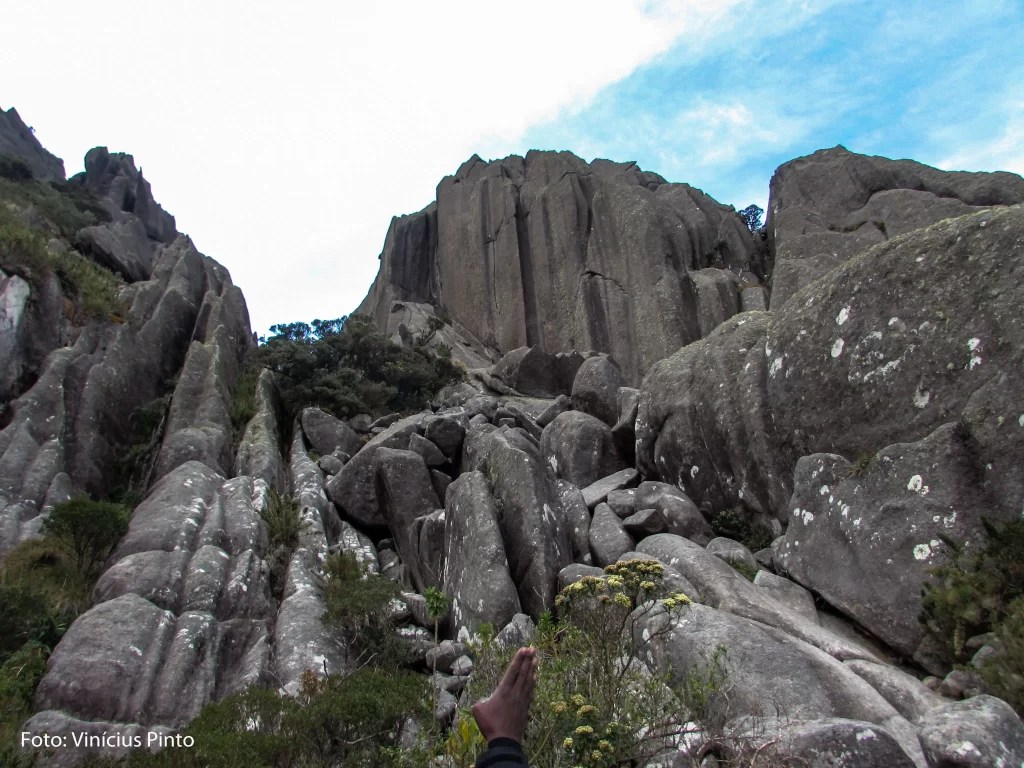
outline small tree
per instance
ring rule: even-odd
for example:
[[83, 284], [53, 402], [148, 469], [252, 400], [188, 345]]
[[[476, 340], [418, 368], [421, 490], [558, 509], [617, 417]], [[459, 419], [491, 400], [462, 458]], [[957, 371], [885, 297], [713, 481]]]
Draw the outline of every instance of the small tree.
[[737, 213], [742, 218], [750, 231], [754, 232], [761, 228], [762, 224], [762, 217], [764, 210], [756, 204], [752, 204]]
[[128, 530], [130, 513], [124, 505], [93, 501], [84, 496], [79, 496], [61, 504], [56, 505], [43, 522], [42, 530], [74, 556], [77, 570], [84, 578], [92, 575], [112, 553], [118, 542]]

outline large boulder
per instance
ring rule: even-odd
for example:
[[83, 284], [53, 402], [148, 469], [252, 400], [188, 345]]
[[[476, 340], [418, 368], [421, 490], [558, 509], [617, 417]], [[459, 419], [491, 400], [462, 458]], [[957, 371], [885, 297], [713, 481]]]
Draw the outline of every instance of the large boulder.
[[141, 220], [149, 237], [157, 242], [172, 243], [177, 235], [174, 217], [162, 209], [153, 197], [149, 183], [135, 166], [133, 156], [122, 153], [110, 153], [106, 147], [94, 147], [85, 155], [85, 172], [74, 178], [105, 200], [109, 210], [118, 218], [123, 214], [132, 214]]
[[[626, 380], [636, 383], [651, 364], [702, 335], [700, 316], [714, 317], [701, 306], [721, 303], [716, 290], [707, 291], [702, 278], [691, 279], [690, 274], [708, 268], [759, 271], [751, 235], [736, 212], [686, 184], [673, 184], [632, 164], [598, 160], [589, 164], [567, 152], [531, 152], [525, 158], [514, 156], [488, 163], [475, 156], [438, 185], [436, 202], [420, 213], [394, 221], [381, 257], [381, 272], [359, 310], [375, 315], [382, 329], [394, 298], [433, 300], [489, 347], [508, 353], [523, 347], [539, 347], [548, 352], [591, 349], [609, 353], [621, 364]], [[552, 388], [544, 381], [548, 397], [559, 393]], [[522, 392], [526, 391], [502, 377], [506, 384]]]
[[936, 222], [976, 211], [978, 206], [1010, 205], [1024, 201], [1024, 180], [1012, 173], [945, 172], [910, 160], [892, 160], [882, 157], [858, 155], [838, 146], [787, 162], [777, 169], [771, 180], [766, 228], [774, 255], [771, 308], [778, 309], [803, 287], [873, 245]]
[[1024, 298], [1017, 274], [1024, 228], [1024, 209], [1016, 205], [944, 221], [885, 242], [848, 261], [802, 291], [799, 298], [770, 313], [747, 312], [723, 324], [713, 334], [654, 366], [642, 384], [637, 429], [637, 467], [646, 476], [672, 482], [716, 509], [741, 507], [788, 522], [793, 468], [800, 456], [831, 452], [851, 459], [894, 443], [921, 439], [943, 424], [962, 419], [978, 446], [977, 457], [985, 470], [983, 484], [997, 508], [1018, 511], [1024, 503], [1024, 480], [1016, 470], [1024, 460], [1024, 440], [1017, 403], [1024, 401], [1024, 381], [1014, 373], [1024, 367], [1024, 323], [1016, 309]]
[[553, 398], [571, 391], [576, 373], [584, 359], [579, 352], [550, 354], [536, 346], [526, 346], [511, 350], [494, 365], [491, 373], [511, 389], [523, 395], [544, 398]]
[[149, 279], [152, 271], [153, 245], [148, 236], [143, 222], [137, 216], [126, 216], [121, 220], [84, 228], [76, 234], [76, 245], [101, 265], [109, 270], [118, 274], [128, 282], [134, 282]]
[[246, 426], [236, 452], [234, 467], [234, 475], [247, 475], [261, 479], [277, 491], [282, 491], [286, 488], [285, 474], [280, 451], [279, 414], [282, 408], [272, 372], [265, 368], [260, 374], [255, 389], [256, 412]]
[[486, 478], [481, 472], [466, 472], [451, 485], [445, 512], [445, 549], [443, 581], [444, 592], [452, 597], [449, 633], [457, 637], [475, 633], [481, 623], [489, 623], [495, 627], [503, 627], [521, 610], [515, 583], [510, 574], [495, 507]]
[[340, 451], [351, 456], [356, 455], [363, 446], [363, 441], [347, 423], [315, 407], [310, 407], [303, 410], [300, 417], [302, 429], [311, 447], [322, 456], [333, 454]]
[[921, 441], [891, 445], [857, 468], [844, 458], [831, 454], [816, 454], [801, 459], [797, 465], [791, 517], [784, 541], [777, 551], [783, 568], [793, 577], [907, 657], [914, 656], [925, 635], [919, 619], [922, 587], [928, 579], [928, 569], [943, 562], [949, 553], [942, 541], [944, 536], [971, 546], [985, 540], [982, 517], [1005, 522], [1017, 516], [990, 504], [977, 472], [978, 462], [968, 431], [960, 424], [946, 424]]
[[439, 587], [438, 575], [420, 555], [419, 531], [413, 523], [419, 518], [429, 515], [440, 506], [431, 479], [428, 468], [419, 454], [412, 451], [380, 447], [375, 453], [374, 464], [380, 506], [396, 544], [403, 563], [409, 568], [417, 591], [422, 593], [429, 586]]
[[684, 492], [669, 484], [655, 481], [647, 481], [639, 484], [633, 497], [633, 508], [637, 511], [649, 509], [657, 510], [665, 518], [668, 532], [705, 544], [709, 542], [713, 534], [711, 527], [695, 505]]
[[579, 369], [572, 385], [572, 405], [575, 410], [590, 414], [613, 427], [618, 419], [619, 411], [616, 398], [619, 388], [625, 386], [625, 381], [617, 364], [608, 355], [596, 355], [585, 360]]
[[578, 411], [568, 411], [557, 416], [543, 431], [540, 443], [542, 456], [557, 476], [570, 482], [579, 487], [586, 487], [599, 480], [627, 468], [626, 461], [617, 449], [608, 426], [594, 417]]
[[597, 504], [589, 530], [589, 541], [594, 563], [598, 566], [604, 567], [618, 561], [621, 556], [633, 549], [633, 540], [625, 530], [622, 523], [606, 503]]
[[1016, 766], [1024, 764], [1024, 725], [1010, 706], [1001, 700], [987, 695], [982, 695], [933, 709], [920, 722], [920, 741], [930, 765], [954, 768], [979, 768], [990, 766]]
[[503, 432], [492, 427], [471, 429], [464, 446], [463, 470], [480, 470], [487, 476], [498, 510], [498, 521], [512, 577], [517, 587], [523, 611], [536, 617], [553, 606], [558, 572], [574, 558], [570, 532], [570, 520], [554, 475], [544, 464], [537, 453], [513, 438], [514, 430]]
[[398, 421], [381, 433], [375, 436], [345, 464], [341, 471], [332, 477], [327, 483], [325, 490], [342, 514], [361, 527], [380, 530], [387, 527], [387, 522], [382, 513], [378, 501], [375, 480], [374, 460], [377, 450], [381, 448], [406, 449], [411, 434], [421, 430], [424, 415], [418, 414]]

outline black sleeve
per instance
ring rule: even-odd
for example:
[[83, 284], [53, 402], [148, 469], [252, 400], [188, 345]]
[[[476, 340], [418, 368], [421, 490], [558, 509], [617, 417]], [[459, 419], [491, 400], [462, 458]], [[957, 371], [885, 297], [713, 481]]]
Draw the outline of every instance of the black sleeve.
[[488, 743], [488, 749], [476, 760], [476, 768], [520, 768], [529, 765], [526, 756], [519, 743], [515, 739], [501, 737], [493, 739]]

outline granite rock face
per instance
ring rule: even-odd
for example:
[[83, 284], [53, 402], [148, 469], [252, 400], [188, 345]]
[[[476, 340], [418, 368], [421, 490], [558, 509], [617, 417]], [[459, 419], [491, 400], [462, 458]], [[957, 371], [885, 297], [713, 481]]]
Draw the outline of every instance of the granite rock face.
[[1012, 173], [945, 172], [910, 160], [892, 160], [882, 157], [858, 155], [839, 146], [785, 163], [777, 169], [771, 181], [766, 227], [774, 258], [771, 307], [777, 310], [798, 291], [838, 265], [874, 245], [939, 221], [977, 211], [979, 207], [1024, 203], [1024, 180]]
[[[710, 330], [709, 326], [739, 310], [738, 286], [717, 284], [721, 272], [760, 271], [751, 235], [736, 212], [686, 184], [672, 184], [632, 163], [585, 162], [568, 152], [529, 152], [525, 158], [514, 156], [486, 164], [476, 155], [438, 185], [436, 201], [419, 213], [394, 219], [382, 252], [380, 274], [358, 311], [373, 315], [382, 329], [395, 301], [435, 302], [488, 348], [503, 353], [535, 344], [550, 353], [592, 349], [615, 356], [627, 381], [637, 382], [650, 365]], [[699, 274], [706, 269], [718, 270], [715, 277]]]
[[65, 172], [63, 161], [45, 150], [36, 138], [30, 127], [26, 125], [15, 108], [11, 107], [5, 111], [0, 108], [0, 154], [9, 154], [26, 162], [31, 167], [34, 179], [65, 181]]

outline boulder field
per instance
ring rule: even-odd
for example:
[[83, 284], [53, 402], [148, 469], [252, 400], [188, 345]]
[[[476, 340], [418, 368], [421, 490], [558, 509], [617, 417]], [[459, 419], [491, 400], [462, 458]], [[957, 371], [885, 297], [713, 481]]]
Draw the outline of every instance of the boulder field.
[[[1010, 522], [1024, 510], [1024, 180], [1012, 174], [947, 173], [912, 162], [856, 155], [838, 146], [783, 165], [773, 177], [766, 229], [752, 234], [732, 208], [628, 163], [584, 162], [569, 153], [536, 152], [487, 163], [475, 157], [438, 185], [436, 202], [390, 224], [377, 278], [360, 309], [403, 344], [430, 325], [468, 372], [421, 413], [344, 420], [312, 407], [297, 413], [287, 441], [274, 374], [258, 374], [253, 418], [237, 431], [230, 410], [253, 339], [244, 298], [225, 268], [201, 253], [156, 201], [130, 156], [92, 149], [81, 180], [108, 208], [112, 221], [82, 231], [82, 249], [123, 278], [128, 317], [70, 329], [49, 288], [0, 273], [0, 357], [4, 364], [0, 457], [0, 556], [36, 535], [52, 507], [79, 492], [102, 498], [113, 489], [136, 409], [163, 403], [142, 499], [93, 591], [90, 604], [52, 652], [26, 731], [49, 733], [182, 728], [207, 704], [256, 684], [296, 694], [303, 675], [346, 671], [346, 648], [324, 623], [324, 557], [350, 550], [369, 569], [401, 583], [403, 634], [442, 679], [450, 706], [473, 666], [465, 644], [488, 622], [504, 644], [525, 643], [562, 588], [613, 563], [641, 558], [662, 562], [668, 586], [690, 597], [676, 622], [654, 609], [634, 629], [650, 643], [648, 666], [673, 671], [672, 685], [724, 645], [733, 714], [812, 766], [1024, 766], [1024, 726], [1007, 704], [982, 692], [937, 684], [949, 670], [932, 652], [917, 618], [926, 569], [939, 562], [942, 536], [977, 545], [983, 518]], [[275, 591], [267, 526], [258, 513], [277, 492], [297, 500], [305, 525]], [[0, 151], [23, 157], [39, 178], [63, 179], [63, 164], [37, 144], [13, 110], [0, 115]], [[717, 531], [723, 513], [772, 535], [756, 552]], [[422, 593], [438, 586], [453, 599], [436, 644]]]

